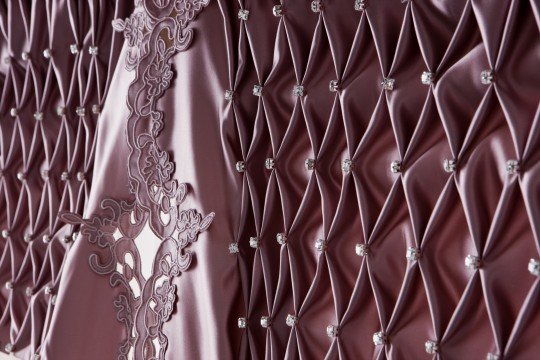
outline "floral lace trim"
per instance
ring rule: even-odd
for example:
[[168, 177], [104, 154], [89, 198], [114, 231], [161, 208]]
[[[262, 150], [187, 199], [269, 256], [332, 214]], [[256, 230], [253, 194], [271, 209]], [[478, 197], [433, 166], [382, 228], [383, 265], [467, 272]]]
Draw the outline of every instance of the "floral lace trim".
[[[182, 210], [180, 206], [187, 195], [187, 186], [173, 179], [175, 164], [171, 161], [167, 152], [160, 149], [156, 139], [163, 128], [164, 113], [157, 109], [157, 102], [169, 87], [172, 78], [171, 59], [177, 53], [188, 48], [193, 38], [193, 30], [188, 28], [190, 23], [210, 0], [137, 0], [137, 8], [128, 19], [112, 21], [115, 30], [124, 32], [128, 48], [126, 56], [126, 69], [135, 71], [136, 75], [129, 89], [127, 103], [130, 113], [127, 123], [127, 138], [130, 151], [128, 167], [130, 182], [130, 192], [134, 194], [135, 201], [130, 202], [105, 199], [101, 204], [102, 212], [86, 220], [74, 213], [64, 213], [60, 215], [63, 220], [74, 225], [81, 225], [80, 232], [91, 243], [99, 247], [100, 251], [90, 255], [90, 266], [97, 274], [110, 276], [111, 287], [121, 286], [125, 289], [114, 300], [118, 321], [124, 324], [128, 337], [119, 349], [117, 359], [124, 360], [129, 358], [142, 359], [164, 359], [168, 341], [162, 330], [164, 323], [170, 319], [176, 300], [176, 286], [172, 281], [190, 266], [192, 253], [185, 248], [198, 239], [198, 234], [206, 230], [214, 219], [214, 212], [204, 216], [194, 209]], [[141, 272], [141, 258], [134, 240], [147, 224], [161, 241], [153, 262], [152, 275], [146, 279]], [[107, 255], [106, 261], [102, 261], [104, 251]]]

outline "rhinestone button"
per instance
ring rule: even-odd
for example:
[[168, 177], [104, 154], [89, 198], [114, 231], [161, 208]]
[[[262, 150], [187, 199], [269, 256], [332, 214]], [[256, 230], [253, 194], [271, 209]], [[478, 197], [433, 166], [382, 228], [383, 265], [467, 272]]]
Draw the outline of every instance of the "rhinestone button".
[[377, 345], [382, 345], [386, 343], [386, 337], [384, 333], [382, 332], [377, 332], [375, 333], [374, 333], [372, 338], [374, 345], [379, 346]]
[[84, 117], [86, 115], [86, 111], [84, 107], [79, 106], [79, 107], [76, 108], [76, 114], [80, 117]]
[[332, 338], [337, 336], [339, 331], [338, 332], [338, 327], [334, 325], [328, 325], [326, 329], [326, 332], [328, 337]]
[[240, 317], [239, 319], [238, 317], [237, 325], [238, 323], [238, 328], [243, 329], [247, 327], [247, 319], [244, 317]]
[[244, 9], [240, 9], [238, 13], [238, 18], [243, 21], [247, 21], [249, 17], [249, 11]]
[[509, 174], [516, 174], [519, 170], [519, 163], [517, 160], [511, 159], [513, 160], [508, 160], [506, 163], [506, 172]]
[[284, 12], [283, 5], [275, 5], [273, 8], [273, 15], [277, 17], [278, 17], [282, 16]]
[[390, 165], [390, 169], [392, 173], [397, 173], [401, 172], [401, 161], [395, 160]]
[[12, 117], [16, 117], [18, 114], [18, 109], [16, 108], [11, 108], [10, 110], [10, 114]]
[[254, 95], [259, 97], [262, 96], [263, 88], [261, 85], [254, 85], [252, 92], [253, 94]]
[[429, 340], [425, 342], [425, 349], [426, 353], [434, 355], [432, 354], [434, 354], [438, 352], [438, 344], [437, 342], [432, 340]]
[[79, 52], [79, 48], [77, 44], [71, 44], [70, 47], [70, 52], [73, 54], [77, 54]]
[[358, 256], [363, 256], [361, 257], [367, 256], [369, 252], [369, 248], [367, 244], [360, 244], [360, 243], [355, 245], [355, 251]]
[[8, 281], [5, 284], [5, 288], [9, 290], [12, 290], [14, 286], [13, 283], [14, 282]]
[[271, 170], [275, 168], [275, 159], [273, 158], [267, 158], [265, 161], [265, 167], [267, 170]]
[[348, 173], [352, 170], [352, 161], [349, 159], [344, 159], [341, 164], [341, 168], [343, 172]]
[[354, 9], [357, 11], [364, 11], [366, 6], [366, 0], [355, 0], [354, 5]]
[[485, 85], [489, 85], [493, 82], [494, 78], [494, 75], [492, 70], [483, 70], [481, 73], [481, 83]]
[[28, 52], [22, 52], [21, 54], [21, 58], [25, 61], [29, 60], [30, 56]]
[[232, 90], [226, 90], [224, 94], [224, 96], [225, 100], [230, 101], [234, 100], [233, 99], [234, 93]]
[[259, 247], [259, 238], [257, 237], [250, 237], [249, 241], [250, 247], [255, 248], [255, 249]]
[[456, 169], [456, 161], [452, 159], [445, 159], [443, 163], [443, 167], [445, 171], [445, 172], [450, 173], [454, 172]]
[[262, 316], [260, 322], [260, 323], [263, 328], [268, 328], [270, 326], [271, 322], [269, 317], [267, 316]]
[[406, 252], [406, 256], [407, 260], [411, 261], [415, 261], [419, 259], [420, 257], [420, 251], [418, 248], [414, 247], [408, 247]]
[[39, 111], [34, 113], [34, 117], [36, 121], [40, 121], [43, 120], [43, 112], [39, 112]]
[[244, 161], [238, 161], [236, 164], [236, 168], [237, 172], [244, 172], [246, 170], [246, 166]]
[[315, 160], [311, 158], [307, 159], [306, 158], [304, 165], [305, 165], [305, 169], [310, 171], [314, 170], [315, 166]]
[[276, 242], [277, 240], [278, 244], [283, 245], [287, 242], [287, 238], [286, 234], [282, 233], [278, 233], [276, 236]]
[[465, 266], [470, 269], [476, 270], [476, 269], [480, 268], [481, 264], [480, 259], [476, 256], [470, 254], [466, 256], [465, 261]]
[[230, 254], [235, 254], [239, 252], [239, 247], [237, 242], [234, 242], [229, 244], [228, 249]]
[[421, 75], [421, 80], [422, 84], [427, 85], [432, 85], [434, 81], [434, 73], [426, 71], [424, 71]]
[[50, 59], [52, 54], [52, 50], [50, 49], [47, 49], [43, 50], [43, 57], [47, 59]]
[[540, 261], [535, 259], [530, 259], [530, 260], [528, 264], [528, 270], [532, 275], [536, 276], [540, 276]]
[[56, 114], [59, 116], [64, 116], [65, 114], [65, 107], [61, 106], [57, 106], [56, 110]]
[[317, 251], [321, 252], [325, 250], [326, 248], [326, 242], [322, 239], [317, 239], [315, 243], [315, 247]]
[[299, 319], [295, 316], [290, 314], [288, 314], [286, 318], [286, 325], [290, 327], [292, 327], [297, 324], [298, 320]]
[[331, 80], [329, 84], [329, 91], [332, 92], [336, 92], [340, 89], [338, 80]]
[[293, 89], [293, 95], [297, 97], [301, 97], [304, 96], [304, 87], [300, 85], [295, 85]]
[[92, 45], [93, 46], [89, 46], [88, 51], [88, 53], [93, 56], [99, 55], [98, 54], [98, 46]]
[[390, 91], [394, 89], [395, 80], [391, 78], [383, 78], [381, 84], [384, 90]]
[[316, 13], [317, 13], [322, 11], [322, 1], [320, 0], [315, 0], [311, 2], [311, 10]]

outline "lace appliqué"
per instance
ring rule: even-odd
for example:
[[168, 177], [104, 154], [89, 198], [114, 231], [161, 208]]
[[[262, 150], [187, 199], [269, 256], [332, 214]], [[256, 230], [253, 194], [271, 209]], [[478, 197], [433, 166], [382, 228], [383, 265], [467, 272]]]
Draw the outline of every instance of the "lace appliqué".
[[[61, 213], [62, 219], [68, 223], [81, 226], [80, 234], [102, 250], [90, 256], [90, 266], [95, 273], [109, 275], [111, 286], [121, 286], [125, 289], [114, 301], [118, 320], [125, 325], [127, 338], [118, 351], [118, 360], [137, 359], [164, 359], [167, 346], [167, 339], [162, 330], [164, 324], [172, 315], [176, 301], [176, 286], [172, 281], [189, 268], [193, 254], [186, 249], [212, 223], [214, 212], [204, 216], [194, 209], [182, 210], [181, 205], [187, 195], [187, 186], [172, 178], [175, 167], [168, 153], [160, 148], [156, 140], [163, 127], [163, 112], [156, 109], [158, 100], [170, 86], [173, 75], [171, 60], [176, 53], [187, 49], [193, 38], [193, 30], [187, 27], [210, 0], [137, 0], [137, 8], [131, 16], [124, 20], [114, 20], [113, 27], [118, 31], [123, 31], [128, 48], [126, 56], [126, 69], [135, 71], [135, 79], [130, 86], [127, 101], [130, 114], [127, 124], [127, 140], [130, 151], [128, 169], [131, 191], [136, 201], [130, 202], [105, 199], [101, 204], [101, 213], [86, 219], [71, 213]], [[147, 224], [161, 241], [154, 259], [151, 276], [144, 278], [141, 269], [141, 258], [134, 241]]]

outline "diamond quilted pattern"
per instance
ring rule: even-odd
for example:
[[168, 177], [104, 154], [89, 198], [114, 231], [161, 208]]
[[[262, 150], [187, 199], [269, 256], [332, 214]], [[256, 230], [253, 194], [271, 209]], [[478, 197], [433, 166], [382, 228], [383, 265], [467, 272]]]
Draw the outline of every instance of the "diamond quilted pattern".
[[[360, 1], [366, 8], [355, 12], [354, 1], [281, 1], [282, 14], [272, 15], [272, 1], [240, 0], [238, 8], [250, 11], [247, 19], [230, 18], [237, 28], [238, 45], [230, 45], [236, 62], [230, 70], [235, 96], [228, 111], [237, 123], [237, 160], [246, 160], [248, 170], [240, 175], [243, 206], [236, 240], [242, 249], [238, 255], [244, 290], [241, 296], [248, 322], [238, 355], [243, 358], [292, 359], [376, 359], [469, 358], [485, 358], [488, 353], [522, 359], [532, 358], [536, 352], [529, 337], [537, 330], [538, 282], [526, 269], [530, 257], [538, 258], [539, 244], [537, 172], [539, 80], [531, 71], [539, 60], [538, 4], [533, 1]], [[478, 257], [478, 268], [464, 266], [467, 255]], [[372, 338], [375, 332], [383, 333], [383, 345], [374, 344]], [[516, 159], [520, 169], [508, 171], [506, 161]], [[259, 238], [258, 248], [250, 250], [248, 242], [253, 235]], [[251, 95], [253, 85], [263, 85], [261, 97]], [[274, 168], [265, 169], [265, 158], [274, 158]], [[271, 325], [260, 327], [259, 319], [267, 315]], [[494, 79], [481, 80], [481, 72], [490, 71]], [[422, 72], [430, 72], [433, 80], [423, 83]], [[296, 316], [296, 323], [284, 324], [288, 314]], [[286, 241], [275, 242], [277, 233], [286, 234]], [[416, 258], [405, 257], [413, 248]], [[301, 93], [292, 90], [302, 85]], [[311, 168], [304, 162], [313, 159]]]

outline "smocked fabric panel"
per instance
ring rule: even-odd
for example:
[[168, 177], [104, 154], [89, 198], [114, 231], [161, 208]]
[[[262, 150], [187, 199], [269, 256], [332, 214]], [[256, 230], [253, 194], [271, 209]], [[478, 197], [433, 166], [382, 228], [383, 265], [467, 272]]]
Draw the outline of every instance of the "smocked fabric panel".
[[0, 292], [0, 345], [2, 350], [24, 359], [34, 358], [47, 334], [65, 257], [77, 235], [56, 216], [61, 210], [82, 213], [90, 190], [95, 147], [96, 125], [122, 45], [122, 34], [115, 34], [110, 24], [113, 19], [128, 16], [134, 5], [124, 1], [15, 1], [0, 2], [1, 51], [0, 77], [2, 92], [0, 107], [1, 118], [0, 125], [0, 226], [3, 236], [0, 242], [0, 283], [5, 284]]
[[539, 303], [539, 190], [540, 78], [539, 5], [538, 1], [389, 1], [239, 1], [239, 9], [224, 11], [231, 62], [229, 89], [224, 89], [225, 119], [236, 123], [236, 138], [230, 148], [237, 158], [229, 167], [239, 180], [237, 234], [229, 249], [233, 261], [237, 261], [243, 289], [237, 300], [244, 304], [244, 312], [231, 317], [241, 335], [237, 357], [257, 359], [418, 359], [429, 358], [452, 359], [534, 359], [540, 351], [538, 343], [530, 340], [540, 331]]

